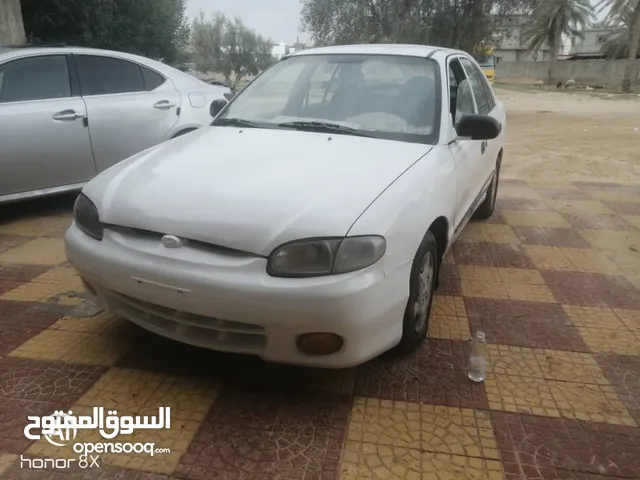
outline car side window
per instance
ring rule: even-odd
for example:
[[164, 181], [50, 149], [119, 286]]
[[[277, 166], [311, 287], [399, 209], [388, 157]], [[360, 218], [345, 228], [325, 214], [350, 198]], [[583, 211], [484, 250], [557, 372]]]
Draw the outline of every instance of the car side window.
[[145, 67], [139, 67], [141, 68], [145, 85], [147, 91], [151, 91], [154, 90], [163, 84], [167, 80], [163, 76], [152, 70]]
[[469, 60], [464, 57], [461, 62], [468, 76], [477, 104], [478, 112], [481, 114], [487, 115], [492, 111], [495, 106], [492, 94], [487, 89], [487, 81], [483, 72]]
[[111, 94], [117, 94], [147, 91], [141, 67], [135, 63], [110, 57], [89, 55], [74, 55], [79, 77], [82, 95], [85, 96]]
[[475, 107], [474, 100], [469, 81], [458, 59], [452, 59], [449, 64], [449, 71], [450, 103], [450, 110], [455, 126], [464, 115], [473, 114], [477, 113]]
[[66, 55], [51, 55], [19, 59], [0, 66], [0, 103], [16, 102], [51, 99], [71, 97], [71, 87]]

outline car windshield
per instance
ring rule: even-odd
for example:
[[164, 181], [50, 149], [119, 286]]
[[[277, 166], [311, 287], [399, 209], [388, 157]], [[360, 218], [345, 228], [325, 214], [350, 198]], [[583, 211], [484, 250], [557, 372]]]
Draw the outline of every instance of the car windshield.
[[264, 128], [287, 128], [312, 131], [333, 132], [340, 134], [365, 136], [394, 140], [432, 144], [437, 140], [440, 117], [440, 81], [438, 63], [432, 59], [404, 56], [380, 55], [311, 54], [285, 58], [258, 77], [216, 118], [212, 124]]

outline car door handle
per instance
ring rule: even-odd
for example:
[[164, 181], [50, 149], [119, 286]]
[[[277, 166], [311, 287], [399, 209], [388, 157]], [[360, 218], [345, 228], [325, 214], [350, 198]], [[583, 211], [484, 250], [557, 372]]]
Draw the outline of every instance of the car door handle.
[[52, 116], [52, 119], [58, 121], [74, 121], [80, 118], [84, 118], [86, 115], [78, 113], [73, 110], [64, 110], [59, 112], [58, 112]]
[[167, 100], [162, 100], [157, 102], [152, 106], [157, 109], [162, 109], [164, 110], [172, 108], [176, 106], [176, 104], [171, 102]]
[[485, 139], [481, 144], [481, 153], [484, 154], [486, 150], [488, 143]]

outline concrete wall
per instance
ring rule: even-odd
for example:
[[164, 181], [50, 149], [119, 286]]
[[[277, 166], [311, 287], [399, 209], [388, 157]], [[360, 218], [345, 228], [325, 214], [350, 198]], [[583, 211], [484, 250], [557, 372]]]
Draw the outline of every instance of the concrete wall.
[[[560, 80], [574, 79], [577, 83], [596, 83], [606, 85], [617, 85], [621, 83], [625, 71], [627, 60], [616, 60], [612, 61], [602, 60], [565, 60], [558, 63], [558, 76]], [[549, 66], [548, 62], [503, 62], [498, 63], [496, 75], [498, 81], [507, 81], [511, 79], [543, 80], [547, 78]], [[638, 76], [635, 81], [640, 84], [640, 59], [638, 65]]]
[[25, 42], [25, 35], [20, 5], [20, 0], [0, 0], [0, 46], [3, 45], [20, 44]]

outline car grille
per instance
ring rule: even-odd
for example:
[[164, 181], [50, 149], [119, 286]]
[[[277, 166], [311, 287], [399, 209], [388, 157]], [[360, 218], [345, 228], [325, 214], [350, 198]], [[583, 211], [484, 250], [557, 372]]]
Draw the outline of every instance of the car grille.
[[263, 327], [251, 324], [230, 321], [183, 312], [136, 299], [111, 291], [107, 300], [110, 308], [113, 312], [123, 316], [142, 327], [166, 336], [195, 345], [216, 350], [222, 350], [240, 353], [260, 353], [265, 347], [267, 338]]

